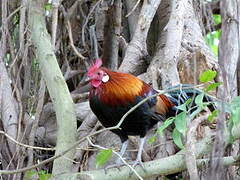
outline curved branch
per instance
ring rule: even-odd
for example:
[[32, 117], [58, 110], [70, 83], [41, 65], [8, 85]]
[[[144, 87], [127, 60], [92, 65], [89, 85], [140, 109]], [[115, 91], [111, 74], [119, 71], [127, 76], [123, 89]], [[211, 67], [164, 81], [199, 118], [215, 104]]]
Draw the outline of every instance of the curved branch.
[[[153, 63], [157, 63], [157, 66], [153, 65], [151, 69], [152, 72], [158, 73], [158, 71], [159, 71], [162, 83], [162, 87], [164, 88], [169, 87], [173, 85], [179, 84], [180, 81], [178, 73], [177, 66], [179, 56], [181, 45], [184, 26], [184, 23], [186, 8], [188, 2], [184, 0], [172, 0], [171, 2], [172, 6], [171, 11], [170, 18], [166, 26], [163, 31], [163, 35], [164, 33], [166, 34], [166, 38], [165, 42], [161, 39], [158, 40], [164, 42], [159, 44], [158, 50], [159, 49], [153, 59]], [[156, 82], [153, 82], [154, 86], [155, 86]]]
[[144, 0], [142, 8], [139, 17], [135, 32], [131, 41], [128, 45], [125, 56], [121, 65], [119, 69], [120, 71], [129, 73], [134, 74], [139, 74], [139, 68], [143, 63], [143, 58], [147, 56], [147, 49], [146, 44], [147, 36], [151, 23], [159, 5], [161, 1], [162, 0]]

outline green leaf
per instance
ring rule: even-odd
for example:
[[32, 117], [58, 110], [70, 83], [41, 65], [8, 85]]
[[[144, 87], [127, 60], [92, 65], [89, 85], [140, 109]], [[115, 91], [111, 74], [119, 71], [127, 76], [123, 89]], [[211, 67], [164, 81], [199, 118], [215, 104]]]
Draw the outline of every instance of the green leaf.
[[170, 125], [171, 125], [175, 118], [176, 117], [172, 117], [170, 119], [169, 117], [166, 121], [165, 119], [164, 123], [158, 128], [157, 133], [160, 135], [162, 135], [164, 130]]
[[235, 97], [230, 104], [230, 109], [231, 113], [230, 120], [234, 123], [232, 124], [236, 125], [240, 123], [240, 96], [236, 97]]
[[202, 94], [197, 95], [195, 99], [195, 104], [201, 107], [203, 107], [203, 101], [204, 93], [200, 93]]
[[48, 173], [44, 170], [39, 170], [41, 171], [38, 171], [39, 180], [46, 180], [50, 179], [52, 175]]
[[187, 105], [191, 103], [192, 102], [192, 98], [189, 98], [185, 103], [176, 107], [178, 109], [182, 111], [187, 112]]
[[211, 49], [216, 56], [218, 55], [218, 46], [214, 44], [215, 45], [211, 45]]
[[185, 112], [187, 111], [185, 102], [184, 104], [177, 106], [176, 107], [177, 109]]
[[217, 116], [219, 112], [218, 110], [214, 110], [208, 117], [208, 121], [211, 123], [212, 123], [214, 118], [217, 117]]
[[47, 173], [45, 174], [39, 174], [39, 180], [49, 180], [50, 179], [52, 175]]
[[219, 85], [223, 84], [220, 82], [216, 82], [218, 83], [212, 83], [205, 88], [204, 91], [206, 92], [216, 89]]
[[97, 168], [103, 165], [111, 158], [112, 154], [112, 150], [110, 149], [105, 149], [107, 150], [102, 150], [97, 154], [96, 159], [96, 166]]
[[52, 4], [50, 3], [46, 3], [44, 7], [46, 11], [50, 11], [52, 8]]
[[187, 129], [186, 120], [186, 112], [182, 112], [180, 113], [175, 117], [175, 121], [174, 122], [177, 130], [184, 135], [185, 135]]
[[184, 104], [188, 105], [192, 102], [192, 98], [189, 98]]
[[31, 170], [30, 170], [26, 172], [25, 176], [27, 179], [31, 179], [32, 176], [38, 172]]
[[148, 141], [148, 144], [153, 144], [156, 140], [157, 136], [156, 138], [156, 135], [154, 135], [149, 138], [148, 139], [147, 143]]
[[232, 110], [232, 111], [230, 119], [231, 119], [234, 125], [236, 125], [240, 123], [240, 108], [236, 108], [238, 109]]
[[185, 148], [184, 147], [183, 142], [182, 144], [181, 134], [175, 127], [172, 134], [172, 135], [174, 143], [181, 149]]
[[216, 71], [213, 71], [209, 69], [209, 70], [204, 71], [200, 76], [199, 78], [200, 82], [204, 83], [208, 82], [212, 80], [216, 77], [217, 73]]
[[218, 14], [214, 14], [213, 17], [215, 24], [217, 24], [221, 23], [221, 15]]

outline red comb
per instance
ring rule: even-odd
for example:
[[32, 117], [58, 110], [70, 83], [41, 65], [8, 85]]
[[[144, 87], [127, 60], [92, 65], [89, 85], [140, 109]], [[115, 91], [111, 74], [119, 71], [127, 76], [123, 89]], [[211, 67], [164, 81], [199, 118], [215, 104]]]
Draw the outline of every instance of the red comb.
[[100, 68], [102, 64], [102, 60], [100, 59], [96, 59], [95, 63], [93, 64], [89, 67], [87, 75], [90, 76], [99, 68]]

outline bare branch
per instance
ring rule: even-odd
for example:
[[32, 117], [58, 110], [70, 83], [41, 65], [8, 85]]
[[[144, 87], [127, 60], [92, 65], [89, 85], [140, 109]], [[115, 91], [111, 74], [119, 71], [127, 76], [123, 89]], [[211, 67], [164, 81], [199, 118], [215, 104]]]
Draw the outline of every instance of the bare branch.
[[[1, 117], [3, 126], [5, 131], [15, 139], [17, 138], [18, 115], [17, 106], [16, 100], [14, 98], [12, 92], [11, 83], [10, 85], [11, 81], [8, 75], [4, 62], [4, 58], [6, 54], [7, 33], [8, 29], [7, 16], [7, 2], [9, 1], [2, 1], [1, 8], [2, 6], [2, 31], [1, 35], [0, 54], [0, 85], [1, 113]], [[16, 150], [16, 147], [14, 143], [8, 141], [9, 147], [10, 145], [10, 150], [13, 155]]]
[[132, 39], [128, 45], [125, 56], [119, 70], [123, 72], [127, 72], [133, 74], [138, 74], [140, 73], [138, 68], [143, 64], [143, 58], [147, 56], [147, 50], [146, 43], [148, 31], [150, 27], [150, 25], [156, 12], [161, 0], [144, 0], [141, 11], [139, 17], [137, 26], [134, 34]]
[[125, 16], [127, 17], [131, 15], [135, 10], [139, 4], [141, 0], [138, 0], [130, 12], [127, 12], [129, 13]]
[[[179, 84], [180, 81], [177, 69], [177, 65], [181, 46], [183, 31], [184, 22], [186, 9], [188, 2], [184, 0], [172, 0], [171, 3], [172, 8], [169, 21], [164, 29], [164, 30], [166, 34], [166, 40], [165, 44], [163, 48], [159, 47], [157, 52], [154, 58], [153, 57], [153, 62], [158, 61], [158, 65], [156, 66], [152, 66], [151, 71], [153, 72], [160, 73], [159, 75], [161, 78], [162, 87], [165, 88], [169, 87], [173, 85]], [[159, 71], [156, 70], [156, 68], [159, 68]], [[155, 82], [152, 84], [156, 84]]]
[[[29, 146], [34, 146], [34, 141], [38, 124], [43, 107], [44, 99], [46, 88], [45, 83], [43, 79], [43, 77], [40, 82], [40, 87], [38, 97], [38, 102], [36, 110], [35, 117], [33, 122], [31, 131], [29, 137]], [[28, 166], [32, 165], [33, 163], [33, 152], [30, 148], [28, 151]]]
[[199, 124], [205, 120], [206, 120], [209, 115], [210, 114], [205, 114], [207, 115], [201, 116], [195, 119], [191, 122], [189, 122], [187, 130], [186, 138], [186, 142], [185, 146], [186, 148], [186, 152], [185, 156], [187, 169], [190, 176], [190, 180], [197, 180], [199, 179], [197, 167], [196, 152], [196, 146], [195, 148], [196, 141], [196, 137], [195, 139], [197, 127], [199, 126]]
[[106, 14], [106, 18], [104, 28], [104, 35], [103, 54], [103, 58], [105, 66], [106, 66], [113, 70], [116, 70], [118, 66], [118, 62], [119, 42], [119, 37], [121, 33], [121, 31], [122, 5], [121, 0], [115, 0], [113, 5], [110, 7], [109, 8]]
[[82, 41], [84, 48], [86, 46], [85, 39], [85, 30], [88, 23], [89, 19], [93, 12], [94, 12], [95, 8], [97, 8], [102, 1], [103, 0], [98, 0], [94, 5], [88, 14], [87, 18], [85, 19], [85, 23], [83, 24], [82, 31]]
[[[70, 95], [68, 88], [58, 64], [57, 60], [52, 47], [50, 38], [46, 28], [46, 26], [43, 14], [43, 8], [41, 0], [36, 1], [31, 1], [29, 11], [29, 19], [31, 30], [31, 37], [32, 41], [36, 48], [36, 52], [40, 66], [41, 73], [45, 81], [56, 112], [58, 127], [57, 139], [56, 154], [60, 154], [69, 147], [73, 145], [76, 141], [76, 128], [77, 130], [76, 116], [74, 110], [73, 102]], [[53, 164], [53, 173], [54, 175], [65, 172], [71, 170], [72, 162], [68, 161], [64, 158], [60, 158], [55, 160]], [[71, 159], [73, 158], [75, 152], [73, 148], [66, 156]]]
[[58, 11], [59, 5], [60, 5], [62, 0], [53, 0], [52, 3], [52, 28], [51, 26], [52, 30], [51, 28], [52, 36], [52, 43], [54, 50], [55, 48], [56, 36], [57, 32], [58, 18]]
[[98, 50], [98, 45], [95, 29], [95, 25], [91, 25], [90, 28], [90, 36], [92, 44], [92, 46], [91, 46], [93, 50], [91, 51], [93, 51], [93, 55], [95, 56], [92, 56], [96, 59], [100, 58], [99, 57]]

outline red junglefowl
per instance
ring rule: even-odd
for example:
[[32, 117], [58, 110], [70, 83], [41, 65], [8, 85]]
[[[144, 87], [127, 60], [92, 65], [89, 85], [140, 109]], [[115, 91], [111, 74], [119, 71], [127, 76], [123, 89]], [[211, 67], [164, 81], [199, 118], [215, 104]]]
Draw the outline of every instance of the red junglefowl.
[[[91, 88], [89, 98], [91, 110], [92, 110], [104, 127], [109, 127], [116, 126], [125, 113], [138, 103], [147, 97], [154, 95], [154, 94], [159, 93], [147, 84], [133, 75], [125, 73], [115, 72], [103, 67], [101, 59], [97, 59], [95, 63], [88, 70], [87, 76], [90, 78]], [[178, 113], [176, 106], [184, 103], [188, 99], [199, 93], [199, 91], [194, 89], [183, 89], [178, 91], [170, 92], [167, 94], [162, 94], [148, 100], [128, 115], [124, 120], [119, 129], [112, 130], [112, 132], [118, 135], [123, 143], [120, 152], [121, 156], [125, 153], [128, 143], [128, 135], [140, 136], [140, 143], [136, 161], [135, 160], [134, 166], [138, 163], [142, 164], [141, 157], [145, 140], [145, 136], [148, 130], [152, 128], [158, 121], [162, 121], [169, 117], [174, 116]], [[203, 101], [209, 101], [206, 96]]]

